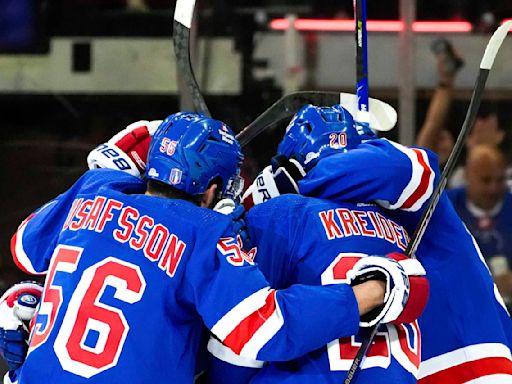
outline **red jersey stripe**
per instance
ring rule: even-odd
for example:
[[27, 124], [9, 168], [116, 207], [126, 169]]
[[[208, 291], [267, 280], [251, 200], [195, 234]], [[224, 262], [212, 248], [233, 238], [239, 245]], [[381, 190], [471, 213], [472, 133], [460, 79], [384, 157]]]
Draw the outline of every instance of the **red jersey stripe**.
[[16, 251], [16, 248], [19, 241], [21, 246], [22, 239], [18, 238], [18, 234], [22, 228], [24, 228], [29, 221], [36, 215], [33, 213], [27, 217], [20, 225], [14, 234], [11, 239], [10, 248], [14, 263], [21, 270], [25, 273], [30, 274], [34, 274], [34, 270], [30, 271], [20, 260], [21, 258]]
[[432, 170], [429, 166], [425, 161], [422, 155], [420, 150], [412, 148], [412, 150], [416, 155], [419, 163], [423, 169], [420, 181], [420, 183], [414, 192], [409, 196], [402, 206], [402, 208], [410, 208], [423, 196], [424, 196], [428, 189], [432, 172]]
[[505, 357], [490, 357], [466, 362], [437, 372], [422, 378], [418, 380], [418, 384], [434, 384], [438, 383], [449, 384], [462, 384], [478, 378], [490, 375], [503, 374], [507, 374], [512, 375], [512, 361]]
[[236, 353], [239, 354], [244, 347], [251, 339], [258, 330], [276, 310], [276, 303], [275, 298], [276, 292], [275, 290], [271, 290], [268, 295], [263, 306], [249, 315], [236, 326], [233, 330], [222, 342]]

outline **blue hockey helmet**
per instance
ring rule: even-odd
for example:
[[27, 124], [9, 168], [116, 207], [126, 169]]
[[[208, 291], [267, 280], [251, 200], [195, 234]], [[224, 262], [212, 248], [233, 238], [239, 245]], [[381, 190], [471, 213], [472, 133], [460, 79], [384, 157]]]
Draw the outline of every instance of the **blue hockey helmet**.
[[356, 122], [348, 110], [339, 105], [335, 105], [331, 107], [320, 107], [312, 105], [305, 105], [297, 113], [287, 127], [286, 132], [278, 147], [277, 155], [295, 159], [308, 171], [315, 166], [319, 159], [335, 153], [344, 152], [355, 148], [363, 141], [377, 137], [365, 123]]
[[203, 193], [209, 186], [212, 181], [219, 179], [222, 183], [222, 196], [237, 197], [243, 187], [240, 176], [240, 167], [243, 160], [240, 144], [236, 139], [232, 130], [223, 122], [195, 113], [181, 112], [169, 116], [162, 122], [153, 136], [148, 155], [148, 162], [145, 178], [160, 181], [192, 195]]

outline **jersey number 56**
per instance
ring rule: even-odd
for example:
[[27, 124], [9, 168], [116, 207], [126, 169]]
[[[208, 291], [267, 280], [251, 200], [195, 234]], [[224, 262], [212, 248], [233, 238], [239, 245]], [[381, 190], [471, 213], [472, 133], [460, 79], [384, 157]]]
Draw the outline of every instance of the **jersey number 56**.
[[[85, 269], [72, 295], [54, 343], [54, 350], [64, 370], [88, 378], [116, 365], [129, 329], [128, 323], [121, 309], [101, 303], [99, 299], [107, 286], [113, 287], [115, 291], [114, 297], [121, 301], [131, 304], [141, 300], [146, 286], [145, 280], [138, 266], [113, 257], [109, 257]], [[77, 267], [83, 248], [59, 245], [56, 249], [51, 262], [42, 298], [41, 305], [31, 338], [29, 353], [47, 341], [63, 302], [62, 288], [57, 282], [56, 276], [62, 273], [73, 273]], [[96, 339], [94, 347], [87, 345], [86, 340], [92, 334]]]

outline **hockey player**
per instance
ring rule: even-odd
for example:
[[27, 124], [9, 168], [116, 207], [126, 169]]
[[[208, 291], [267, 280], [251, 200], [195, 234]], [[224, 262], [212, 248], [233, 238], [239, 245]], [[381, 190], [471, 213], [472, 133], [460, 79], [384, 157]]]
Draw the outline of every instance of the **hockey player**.
[[[512, 362], [510, 348], [512, 344], [512, 323], [475, 242], [443, 193], [416, 254], [426, 269], [431, 289], [429, 302], [419, 322], [422, 333], [421, 362], [418, 378], [421, 384], [441, 383], [454, 384], [512, 383]], [[368, 140], [354, 148], [347, 142], [335, 151], [330, 139], [335, 132], [326, 132], [327, 123], [315, 117], [316, 107], [308, 106], [303, 109], [290, 125], [279, 147], [280, 163], [266, 169], [249, 190], [250, 197], [257, 202], [279, 195], [280, 191], [294, 192], [338, 202], [346, 201], [376, 203], [388, 209], [387, 214], [410, 233], [414, 231], [422, 211], [433, 191], [436, 177], [439, 173], [436, 156], [429, 151], [418, 148], [409, 148], [384, 139]], [[335, 213], [331, 229], [334, 235], [343, 235], [343, 216]], [[364, 223], [355, 219], [353, 230], [366, 231]], [[248, 217], [249, 224], [253, 225], [252, 210]], [[382, 232], [374, 231], [376, 236], [386, 235]], [[361, 377], [367, 368], [364, 362]], [[290, 373], [295, 368], [287, 367]], [[366, 361], [371, 360], [371, 352]]]
[[[247, 254], [241, 251], [230, 217], [211, 210], [220, 197], [233, 194], [242, 158], [239, 145], [229, 127], [219, 121], [186, 112], [168, 117], [154, 134], [149, 152], [145, 182], [127, 173], [109, 169], [92, 170], [83, 175], [70, 189], [32, 214], [21, 224], [12, 240], [12, 251], [16, 262], [26, 273], [47, 275], [40, 307], [32, 329], [28, 357], [17, 372], [19, 384], [31, 383], [126, 382], [134, 383], [161, 382], [192, 383], [203, 327], [207, 327], [218, 340], [242, 356], [271, 361], [297, 357], [338, 337], [349, 336], [357, 331], [361, 319], [363, 323], [400, 321], [400, 317], [412, 313], [407, 309], [408, 297], [415, 294], [406, 271], [411, 268], [388, 257], [373, 256], [355, 264], [346, 284], [317, 287], [298, 285], [282, 290], [272, 289]], [[114, 166], [141, 173], [145, 157], [137, 149], [138, 132], [123, 132], [110, 148], [102, 147]], [[132, 148], [123, 154], [117, 153], [124, 146]], [[138, 159], [137, 170], [133, 170], [134, 159]], [[303, 335], [306, 329], [312, 336]]]
[[[253, 207], [246, 216], [251, 240], [257, 247], [256, 262], [270, 283], [276, 287], [285, 288], [301, 283], [317, 285], [344, 283], [354, 264], [369, 259], [364, 253], [375, 253], [404, 252], [410, 235], [397, 221], [391, 220], [376, 204], [358, 204], [357, 199], [350, 202], [337, 202], [291, 194], [287, 194]], [[365, 333], [363, 329], [358, 335], [334, 340], [318, 349], [291, 361], [270, 363], [255, 362], [249, 363], [246, 359], [240, 360], [219, 343], [213, 339], [209, 342], [209, 351], [218, 358], [210, 368], [210, 382], [218, 382], [220, 377], [228, 377], [228, 383], [248, 381], [229, 369], [228, 364], [261, 368], [250, 383], [295, 383], [314, 384], [343, 382]], [[301, 154], [290, 161], [297, 164], [297, 175], [304, 175], [303, 165], [306, 171], [311, 170], [318, 160], [338, 152], [356, 148], [364, 137], [372, 137], [371, 132], [363, 127], [360, 135], [349, 112], [340, 107], [328, 109], [324, 108], [308, 107], [302, 114], [296, 117], [279, 147], [280, 155]], [[382, 327], [363, 365], [363, 369], [358, 378], [358, 383], [415, 383], [419, 367], [422, 334], [413, 316], [406, 320], [407, 324], [388, 324]], [[273, 176], [268, 168], [253, 185], [261, 202], [268, 191], [262, 191], [268, 184], [263, 178], [276, 176], [278, 180], [290, 169], [279, 168]], [[404, 263], [416, 263], [404, 257]], [[323, 311], [331, 311], [330, 306]]]

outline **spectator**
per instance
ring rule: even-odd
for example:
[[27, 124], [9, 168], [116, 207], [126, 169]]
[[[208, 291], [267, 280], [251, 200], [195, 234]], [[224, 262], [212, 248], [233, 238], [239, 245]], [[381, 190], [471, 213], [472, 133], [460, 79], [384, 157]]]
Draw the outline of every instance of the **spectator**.
[[450, 198], [457, 212], [475, 238], [502, 294], [509, 302], [512, 297], [512, 194], [507, 191], [505, 180], [505, 160], [503, 154], [493, 145], [479, 145], [472, 148], [468, 155], [465, 171], [467, 186], [448, 191]]
[[450, 42], [445, 39], [433, 41], [432, 50], [436, 56], [437, 60], [438, 84], [430, 102], [425, 120], [418, 134], [416, 145], [430, 149], [438, 154], [440, 165], [444, 166], [454, 145], [454, 139], [452, 134], [446, 127], [446, 122], [453, 98], [454, 83], [457, 73], [463, 65], [463, 61], [455, 52]]
[[[469, 135], [466, 141], [466, 147], [468, 154], [474, 148], [481, 145], [489, 146], [499, 148], [505, 137], [505, 131], [500, 128], [498, 114], [496, 108], [490, 104], [484, 104], [481, 108]], [[466, 181], [467, 172], [465, 172], [463, 166], [459, 166], [455, 170], [449, 182], [449, 188], [457, 188], [467, 185], [467, 179]], [[506, 163], [503, 164], [504, 170], [507, 166]]]
[[[443, 39], [432, 42], [432, 50], [437, 58], [438, 82], [428, 108], [426, 117], [417, 137], [416, 145], [430, 149], [438, 154], [440, 166], [444, 166], [450, 154], [454, 144], [454, 136], [447, 127], [447, 120], [453, 99], [454, 86], [456, 75], [464, 63], [462, 58], [457, 54], [449, 41]], [[498, 147], [504, 142], [505, 132], [500, 128], [497, 110], [493, 104], [483, 104], [469, 135], [466, 142], [466, 147], [468, 151], [479, 145], [486, 145]], [[466, 185], [466, 174], [463, 166], [459, 165], [454, 171], [448, 183], [449, 188], [458, 188]], [[512, 180], [512, 169], [508, 169], [510, 176]]]

